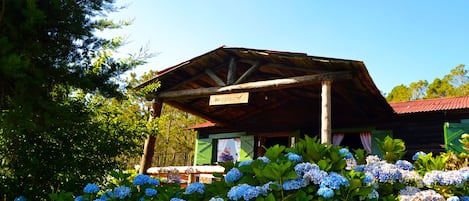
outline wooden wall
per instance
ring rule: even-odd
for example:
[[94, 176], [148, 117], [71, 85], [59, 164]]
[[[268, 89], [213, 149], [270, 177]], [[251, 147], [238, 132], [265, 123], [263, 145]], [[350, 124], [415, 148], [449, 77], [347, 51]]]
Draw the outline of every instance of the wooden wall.
[[458, 123], [463, 119], [469, 119], [469, 110], [462, 110], [458, 111], [443, 111], [422, 113], [404, 114], [398, 115], [393, 123], [392, 127], [394, 138], [402, 139], [406, 143], [407, 149], [406, 159], [410, 159], [416, 151], [423, 151], [427, 153], [432, 152], [435, 154], [445, 151], [444, 144], [444, 122], [451, 122]]

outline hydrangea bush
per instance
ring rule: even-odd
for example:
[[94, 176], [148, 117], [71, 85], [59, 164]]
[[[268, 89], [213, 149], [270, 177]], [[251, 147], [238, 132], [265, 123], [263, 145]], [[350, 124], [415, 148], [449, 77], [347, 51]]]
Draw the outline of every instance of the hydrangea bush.
[[[138, 174], [114, 173], [112, 180], [104, 185], [89, 184], [84, 187], [82, 195], [76, 195], [64, 194], [51, 196], [51, 200], [94, 200], [98, 201], [111, 200], [121, 200], [144, 201], [148, 200], [193, 201], [199, 200], [218, 201], [273, 201], [282, 200], [286, 201], [301, 200], [337, 201], [360, 200], [366, 201], [377, 200], [384, 200], [388, 201], [397, 200], [405, 201], [422, 200], [449, 201], [469, 201], [469, 166], [447, 169], [448, 156], [444, 154], [435, 157], [430, 153], [419, 152], [414, 155], [412, 163], [401, 159], [402, 155], [393, 154], [390, 160], [385, 160], [373, 155], [366, 156], [363, 150], [354, 150], [354, 154], [344, 147], [321, 144], [317, 138], [306, 137], [298, 142], [292, 148], [276, 145], [267, 149], [265, 155], [254, 160], [249, 160], [238, 162], [224, 162], [219, 164], [225, 166], [225, 174], [214, 174], [215, 178], [212, 184], [193, 183], [182, 189], [177, 183], [172, 185], [163, 185], [156, 179], [146, 175]], [[392, 140], [391, 142], [401, 143], [401, 141]], [[23, 196], [19, 200], [27, 200]]]

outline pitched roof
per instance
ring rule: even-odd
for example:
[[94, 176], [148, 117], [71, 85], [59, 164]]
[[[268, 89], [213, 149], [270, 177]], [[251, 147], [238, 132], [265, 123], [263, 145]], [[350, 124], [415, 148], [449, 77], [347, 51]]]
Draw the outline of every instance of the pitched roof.
[[[141, 84], [136, 89], [155, 82], [162, 84], [157, 91], [149, 95], [150, 98], [160, 98], [166, 103], [220, 125], [257, 129], [280, 129], [290, 127], [300, 127], [317, 126], [320, 121], [321, 93], [322, 80], [334, 79], [331, 89], [332, 111], [335, 127], [348, 127], [352, 125], [367, 125], [390, 118], [394, 114], [392, 109], [375, 85], [362, 61], [312, 56], [303, 53], [285, 52], [244, 48], [226, 47], [221, 47], [159, 72], [157, 76]], [[244, 104], [222, 105], [209, 105], [210, 95], [232, 93], [249, 92], [249, 102]], [[281, 81], [288, 81], [297, 85], [275, 85]], [[302, 83], [299, 78], [310, 77], [318, 77]], [[162, 96], [162, 94], [180, 94], [176, 97]], [[266, 83], [270, 83], [269, 87], [257, 87]], [[335, 74], [350, 76], [343, 79]], [[320, 76], [331, 76], [322, 78]]]
[[461, 109], [469, 109], [469, 96], [464, 96], [462, 97], [444, 98], [428, 99], [411, 101], [399, 102], [393, 102], [389, 103], [394, 110], [397, 114], [414, 113], [426, 112], [437, 111], [441, 111]]

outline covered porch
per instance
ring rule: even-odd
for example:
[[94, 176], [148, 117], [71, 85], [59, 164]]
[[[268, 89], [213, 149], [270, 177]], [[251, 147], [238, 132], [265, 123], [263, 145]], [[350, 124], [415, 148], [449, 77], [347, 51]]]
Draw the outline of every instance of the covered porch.
[[[266, 50], [221, 47], [160, 72], [156, 77], [136, 87], [141, 88], [158, 81], [162, 86], [148, 96], [153, 102], [153, 117], [159, 117], [163, 102], [213, 122], [211, 126], [200, 128], [199, 139], [204, 139], [216, 134], [244, 132], [244, 136], [253, 136], [253, 147], [265, 144], [267, 138], [287, 136], [290, 140], [298, 134], [318, 135], [323, 143], [332, 144], [332, 133], [368, 132], [388, 129], [386, 123], [394, 117], [394, 112], [374, 84], [363, 62], [359, 61], [312, 56], [302, 53], [283, 52]], [[146, 141], [140, 169], [140, 173], [146, 173], [151, 166], [155, 139], [151, 135]]]

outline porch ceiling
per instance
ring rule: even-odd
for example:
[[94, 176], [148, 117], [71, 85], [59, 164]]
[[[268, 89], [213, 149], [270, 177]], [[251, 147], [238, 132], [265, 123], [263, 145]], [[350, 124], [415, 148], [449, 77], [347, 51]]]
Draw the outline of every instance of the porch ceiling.
[[[311, 56], [301, 53], [282, 52], [242, 48], [233, 48], [221, 47], [207, 53], [162, 71], [154, 78], [136, 87], [144, 87], [150, 83], [159, 81], [162, 85], [152, 96], [162, 100], [166, 103], [209, 120], [225, 127], [255, 130], [288, 129], [311, 127], [319, 127], [321, 122], [321, 80], [332, 80], [331, 91], [332, 109], [332, 128], [338, 128], [356, 126], [368, 126], [389, 119], [394, 113], [371, 79], [363, 62], [359, 61], [320, 57]], [[209, 106], [209, 100], [210, 94], [221, 94], [234, 92], [249, 92], [249, 102], [244, 104]], [[255, 84], [268, 83], [262, 81], [269, 81], [270, 85], [254, 88]]]

